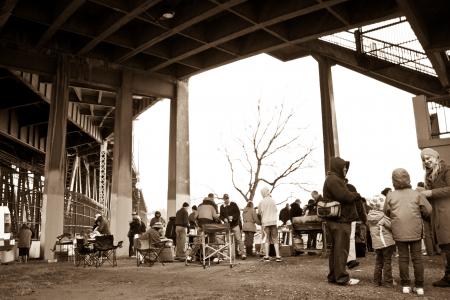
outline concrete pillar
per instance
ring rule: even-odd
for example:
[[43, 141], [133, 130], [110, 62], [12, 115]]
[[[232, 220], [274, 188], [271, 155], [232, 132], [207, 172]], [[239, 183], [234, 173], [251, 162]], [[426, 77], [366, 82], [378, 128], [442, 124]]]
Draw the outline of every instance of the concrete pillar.
[[123, 70], [121, 90], [116, 100], [114, 131], [113, 166], [112, 173], [111, 201], [110, 204], [110, 226], [111, 232], [114, 236], [114, 242], [123, 241], [123, 247], [118, 249], [117, 255], [122, 256], [128, 255], [128, 240], [127, 235], [132, 212], [132, 121], [133, 113], [131, 85], [133, 79], [132, 75], [129, 71]]
[[430, 118], [427, 105], [427, 100], [425, 95], [421, 95], [413, 97], [413, 108], [415, 119], [417, 139], [419, 148], [423, 148], [427, 146], [432, 137], [431, 136], [431, 125]]
[[334, 102], [333, 85], [332, 80], [331, 65], [327, 59], [323, 57], [315, 57], [319, 65], [319, 74], [321, 98], [322, 122], [323, 139], [324, 149], [324, 158], [325, 172], [329, 170], [329, 166], [330, 158], [339, 155], [339, 146], [337, 126], [336, 116]]
[[175, 216], [176, 211], [181, 207], [183, 202], [190, 202], [190, 191], [189, 136], [189, 124], [188, 101], [188, 83], [185, 79], [184, 81], [178, 81], [176, 87], [176, 99], [171, 99], [170, 112], [170, 130], [169, 153], [168, 189], [168, 194], [167, 217]]
[[43, 199], [42, 214], [41, 247], [41, 255], [46, 260], [50, 260], [54, 259], [54, 254], [51, 250], [56, 239], [56, 237], [63, 233], [64, 211], [65, 180], [66, 142], [66, 134], [68, 110], [68, 103], [69, 89], [68, 85], [69, 67], [69, 62], [67, 57], [59, 57], [54, 92], [50, 105], [46, 152], [45, 169], [45, 178]]

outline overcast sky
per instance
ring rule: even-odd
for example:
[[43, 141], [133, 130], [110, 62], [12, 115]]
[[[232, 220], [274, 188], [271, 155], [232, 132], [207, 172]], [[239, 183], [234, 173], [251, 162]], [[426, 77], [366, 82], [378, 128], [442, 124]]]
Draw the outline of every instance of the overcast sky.
[[[299, 171], [294, 180], [308, 183], [305, 187], [309, 190], [315, 189], [321, 192], [324, 176], [320, 94], [317, 62], [310, 57], [284, 63], [267, 55], [260, 55], [205, 72], [191, 78], [189, 82], [191, 194], [191, 204], [198, 204], [210, 191], [220, 195], [227, 192], [242, 208], [244, 201], [232, 186], [229, 168], [223, 148], [234, 150], [235, 138], [243, 138], [248, 127], [254, 123], [257, 102], [260, 98], [266, 116], [283, 102], [286, 111], [293, 110], [295, 114], [290, 130], [301, 130], [302, 144], [315, 147], [307, 164], [313, 167]], [[393, 168], [404, 167], [410, 172], [413, 185], [422, 180], [423, 173], [417, 144], [412, 106], [412, 95], [336, 65], [332, 70], [339, 137], [340, 157], [351, 161], [348, 177], [362, 195], [368, 197], [378, 193], [386, 186], [392, 186], [391, 175]], [[167, 183], [169, 124], [169, 100], [163, 100], [144, 113], [134, 123], [134, 159], [139, 169], [142, 189], [150, 212], [165, 208], [167, 196]], [[308, 192], [293, 186], [283, 186], [272, 193], [277, 203], [287, 199], [291, 202], [299, 197], [304, 205], [310, 197]], [[288, 153], [278, 163], [291, 161], [296, 154]], [[259, 190], [254, 202], [258, 204], [260, 198]]]

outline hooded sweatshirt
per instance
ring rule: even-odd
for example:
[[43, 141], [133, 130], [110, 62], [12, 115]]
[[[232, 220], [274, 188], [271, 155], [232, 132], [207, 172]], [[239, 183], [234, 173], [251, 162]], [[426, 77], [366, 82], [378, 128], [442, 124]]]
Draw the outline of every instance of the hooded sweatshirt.
[[418, 191], [411, 189], [409, 173], [404, 169], [399, 168], [394, 170], [392, 174], [392, 180], [395, 190], [391, 192], [387, 195], [384, 209], [385, 215], [391, 218], [391, 226], [394, 240], [402, 242], [419, 240], [423, 238], [423, 224], [422, 217], [429, 217], [432, 210], [431, 206], [425, 197]]
[[338, 201], [341, 205], [341, 214], [339, 218], [332, 220], [341, 223], [350, 223], [357, 220], [358, 216], [355, 204], [356, 199], [361, 196], [356, 192], [351, 192], [348, 188], [345, 182], [345, 177], [343, 173], [343, 170], [345, 166], [349, 169], [350, 162], [346, 161], [339, 157], [333, 157], [330, 161], [330, 169], [325, 180], [323, 188], [323, 197], [325, 202]]
[[261, 190], [261, 194], [263, 198], [258, 206], [259, 212], [261, 215], [261, 224], [262, 226], [266, 226], [277, 225], [278, 215], [276, 205], [270, 194], [269, 188], [265, 187]]

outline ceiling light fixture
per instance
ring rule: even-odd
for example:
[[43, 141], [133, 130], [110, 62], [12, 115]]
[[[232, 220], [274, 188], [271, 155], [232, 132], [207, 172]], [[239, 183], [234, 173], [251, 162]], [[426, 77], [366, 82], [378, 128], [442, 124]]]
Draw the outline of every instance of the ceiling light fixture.
[[175, 16], [175, 12], [172, 10], [167, 10], [169, 11], [165, 11], [161, 16], [160, 19], [165, 20], [171, 19]]

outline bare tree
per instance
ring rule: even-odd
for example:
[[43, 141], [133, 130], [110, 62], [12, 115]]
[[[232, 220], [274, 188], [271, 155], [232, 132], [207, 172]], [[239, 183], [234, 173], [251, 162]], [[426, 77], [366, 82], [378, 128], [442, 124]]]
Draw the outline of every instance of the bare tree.
[[[286, 184], [295, 185], [305, 190], [303, 185], [308, 184], [289, 180], [301, 169], [308, 167], [307, 160], [313, 149], [302, 144], [300, 131], [305, 128], [293, 128], [295, 132], [291, 133], [291, 124], [294, 119], [294, 112], [285, 113], [284, 105], [277, 109], [275, 109], [267, 122], [263, 121], [263, 113], [261, 109], [261, 101], [259, 101], [257, 107], [257, 118], [255, 126], [250, 126], [250, 132], [247, 132], [244, 138], [237, 137], [236, 142], [238, 149], [232, 155], [227, 146], [225, 149], [225, 154], [228, 161], [231, 172], [231, 178], [233, 186], [242, 196], [247, 201], [253, 201], [258, 185], [262, 182], [270, 186], [272, 191], [281, 185]], [[294, 157], [289, 160], [289, 156]]]

